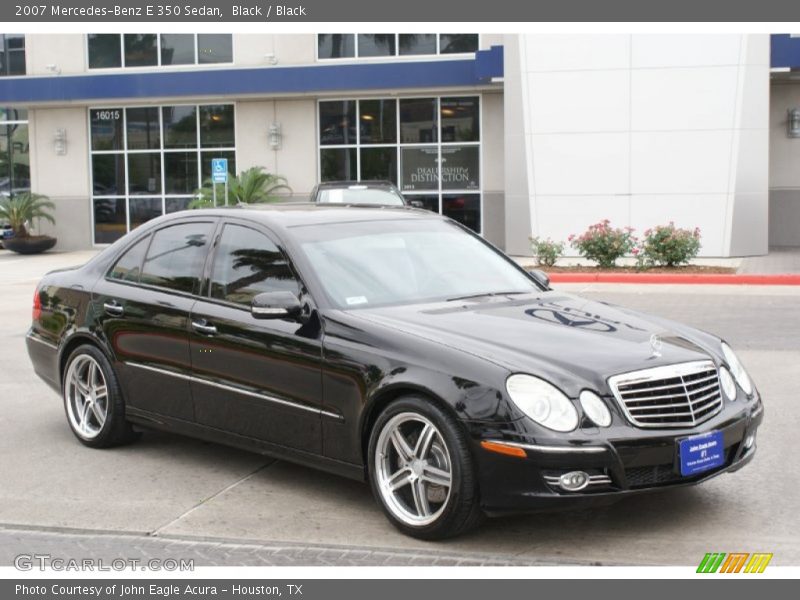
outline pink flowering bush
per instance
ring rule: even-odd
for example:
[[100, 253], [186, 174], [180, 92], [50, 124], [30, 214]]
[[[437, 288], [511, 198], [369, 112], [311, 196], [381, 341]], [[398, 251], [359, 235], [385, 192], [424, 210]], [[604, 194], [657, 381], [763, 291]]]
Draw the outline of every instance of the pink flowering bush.
[[677, 229], [672, 221], [667, 225], [657, 226], [644, 232], [644, 238], [641, 243], [636, 254], [639, 265], [643, 267], [654, 266], [663, 266], [672, 267], [687, 263], [697, 255], [701, 246], [701, 236], [699, 228], [691, 229]]
[[537, 237], [530, 237], [531, 248], [539, 266], [550, 267], [554, 266], [557, 260], [564, 250], [564, 243], [552, 241], [550, 238], [545, 239], [541, 239]]
[[629, 227], [625, 228], [611, 228], [609, 220], [606, 219], [589, 227], [587, 231], [579, 236], [570, 235], [568, 240], [571, 244], [581, 255], [590, 260], [596, 261], [601, 268], [614, 267], [617, 259], [635, 250], [637, 239], [632, 235], [633, 229]]

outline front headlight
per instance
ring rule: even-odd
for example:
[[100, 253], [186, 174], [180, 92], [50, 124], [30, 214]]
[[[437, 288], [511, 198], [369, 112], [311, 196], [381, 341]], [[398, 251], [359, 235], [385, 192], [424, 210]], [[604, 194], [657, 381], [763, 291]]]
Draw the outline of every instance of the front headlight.
[[722, 389], [726, 397], [731, 401], [735, 401], [736, 397], [736, 385], [730, 372], [722, 365], [719, 370], [719, 376]]
[[508, 377], [506, 385], [509, 396], [517, 407], [525, 414], [538, 423], [550, 429], [561, 432], [567, 432], [576, 428], [578, 424], [578, 413], [571, 401], [559, 390], [551, 384], [534, 376], [521, 374], [516, 374]]
[[608, 427], [611, 423], [611, 415], [609, 410], [601, 398], [593, 392], [588, 390], [583, 390], [580, 394], [579, 398], [585, 414], [597, 425], [601, 427]]
[[736, 381], [742, 389], [748, 396], [752, 395], [753, 391], [752, 383], [747, 373], [738, 358], [728, 344], [723, 342], [721, 345], [722, 351], [726, 361]]

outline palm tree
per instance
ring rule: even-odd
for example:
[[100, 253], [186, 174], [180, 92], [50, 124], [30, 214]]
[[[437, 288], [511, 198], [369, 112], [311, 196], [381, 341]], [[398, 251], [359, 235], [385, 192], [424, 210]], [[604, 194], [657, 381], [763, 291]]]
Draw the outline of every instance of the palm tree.
[[[229, 175], [227, 205], [277, 202], [281, 200], [280, 192], [286, 191], [292, 192], [285, 178], [281, 176], [267, 173], [263, 167], [253, 167], [240, 173], [238, 177]], [[204, 208], [213, 206], [214, 193], [212, 179], [204, 181], [204, 186], [195, 192], [196, 199], [190, 203], [189, 208]], [[217, 183], [217, 205], [225, 205], [224, 192], [221, 185]]]
[[30, 236], [28, 228], [33, 219], [44, 219], [55, 225], [55, 221], [50, 211], [55, 209], [55, 205], [47, 196], [29, 192], [17, 193], [12, 197], [0, 197], [0, 220], [6, 220], [13, 230], [15, 238], [26, 238]]

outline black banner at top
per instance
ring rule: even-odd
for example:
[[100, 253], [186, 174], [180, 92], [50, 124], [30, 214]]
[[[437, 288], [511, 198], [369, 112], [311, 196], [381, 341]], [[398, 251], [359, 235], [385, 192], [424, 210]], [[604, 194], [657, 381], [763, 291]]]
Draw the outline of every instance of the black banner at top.
[[669, 22], [783, 22], [800, 21], [800, 3], [795, 0], [635, 0], [304, 0], [289, 0], [283, 3], [259, 0], [103, 0], [11, 0], [0, 5], [0, 17], [4, 23], [105, 22], [197, 22], [242, 23], [297, 22], [332, 23], [359, 22]]

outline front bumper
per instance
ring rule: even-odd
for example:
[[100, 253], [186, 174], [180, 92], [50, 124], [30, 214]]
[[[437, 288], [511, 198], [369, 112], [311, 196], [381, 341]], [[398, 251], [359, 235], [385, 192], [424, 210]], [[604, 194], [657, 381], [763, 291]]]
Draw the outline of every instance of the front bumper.
[[[481, 490], [481, 504], [486, 513], [492, 515], [534, 511], [552, 508], [573, 508], [612, 503], [629, 495], [701, 483], [722, 473], [736, 471], [751, 461], [755, 454], [756, 442], [746, 449], [745, 440], [756, 432], [763, 419], [763, 405], [759, 398], [737, 411], [724, 413], [692, 429], [672, 430], [644, 430], [629, 426], [610, 430], [605, 436], [596, 429], [563, 438], [535, 439], [523, 433], [477, 425], [471, 426]], [[725, 459], [721, 466], [692, 476], [681, 476], [676, 447], [680, 439], [705, 433], [714, 430], [723, 432]], [[592, 478], [590, 485], [578, 492], [567, 492], [558, 485], [558, 476], [576, 470], [587, 472]], [[524, 449], [526, 458], [503, 455], [481, 448], [480, 441], [500, 439]]]

